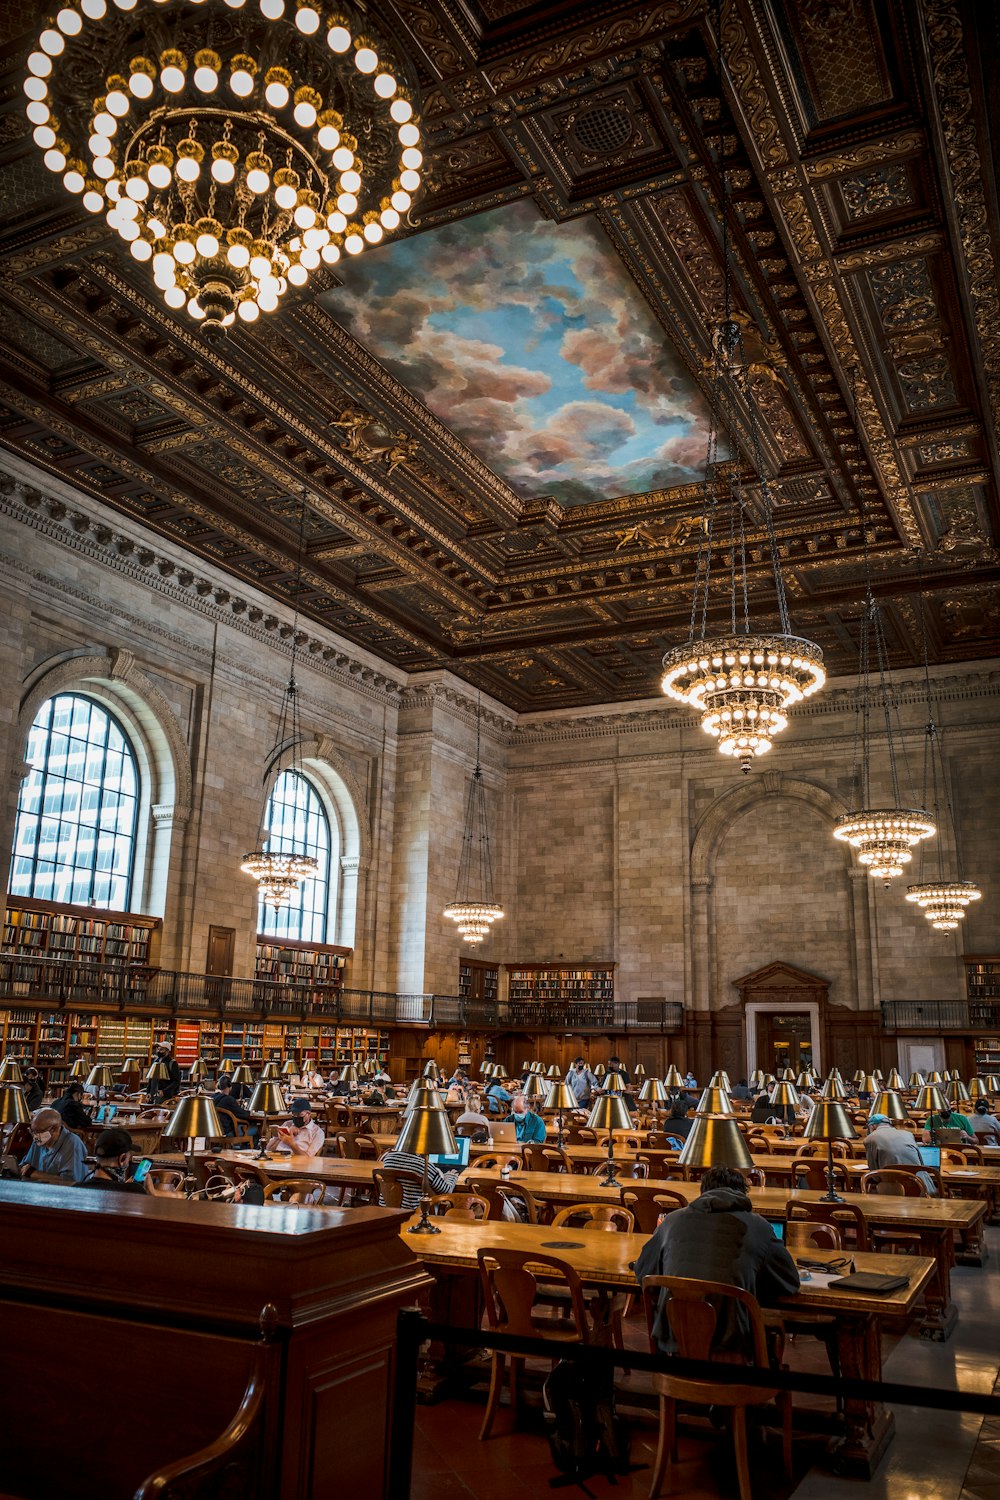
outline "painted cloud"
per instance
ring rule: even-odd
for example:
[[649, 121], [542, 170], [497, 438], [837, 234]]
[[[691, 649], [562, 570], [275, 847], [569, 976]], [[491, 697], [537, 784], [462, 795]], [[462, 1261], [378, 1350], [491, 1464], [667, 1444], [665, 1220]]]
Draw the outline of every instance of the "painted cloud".
[[576, 504], [688, 482], [701, 470], [705, 454], [706, 414], [699, 394], [600, 228], [587, 219], [556, 226], [541, 219], [531, 204], [517, 204], [371, 251], [342, 267], [345, 285], [325, 295], [327, 308], [410, 390], [522, 496], [555, 495], [563, 504]]

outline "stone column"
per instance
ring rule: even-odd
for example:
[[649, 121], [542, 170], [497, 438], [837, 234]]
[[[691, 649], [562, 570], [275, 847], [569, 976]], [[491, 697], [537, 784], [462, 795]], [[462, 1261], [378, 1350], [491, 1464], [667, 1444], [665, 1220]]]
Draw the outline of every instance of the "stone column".
[[857, 1003], [859, 1009], [874, 1010], [879, 993], [877, 946], [873, 943], [871, 913], [872, 893], [870, 887], [871, 877], [865, 868], [851, 867], [848, 872], [851, 918], [853, 933], [853, 964], [855, 972]]
[[691, 878], [691, 927], [690, 948], [692, 981], [690, 1002], [693, 1009], [700, 1011], [711, 1010], [710, 894], [714, 883], [710, 876], [696, 876]]
[[[163, 914], [163, 940], [161, 945], [160, 966], [165, 969], [180, 969], [185, 967], [181, 960], [182, 948], [181, 893], [184, 839], [189, 814], [188, 809], [172, 804], [154, 804], [152, 808], [152, 838], [147, 863], [146, 898], [144, 909]], [[176, 828], [178, 837], [173, 837]]]

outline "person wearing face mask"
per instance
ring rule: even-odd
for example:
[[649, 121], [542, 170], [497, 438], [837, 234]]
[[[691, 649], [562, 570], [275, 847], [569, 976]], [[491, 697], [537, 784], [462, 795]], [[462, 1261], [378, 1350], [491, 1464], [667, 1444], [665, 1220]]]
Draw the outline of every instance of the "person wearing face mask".
[[991, 1113], [989, 1103], [987, 1099], [982, 1098], [976, 1101], [975, 1110], [970, 1122], [977, 1144], [981, 1146], [995, 1146], [1000, 1145], [1000, 1122], [995, 1115]]
[[534, 1111], [523, 1093], [518, 1092], [513, 1096], [509, 1119], [515, 1126], [517, 1140], [527, 1142], [541, 1144], [545, 1141], [547, 1132], [544, 1120]]
[[146, 1195], [142, 1184], [128, 1180], [133, 1144], [130, 1134], [122, 1128], [115, 1127], [101, 1131], [97, 1138], [93, 1155], [94, 1169], [82, 1186], [95, 1190], [122, 1192]]
[[85, 1149], [82, 1139], [64, 1127], [61, 1116], [53, 1108], [44, 1108], [35, 1112], [31, 1121], [32, 1144], [20, 1166], [21, 1177], [30, 1177], [37, 1174], [58, 1179], [64, 1183], [80, 1184], [86, 1180], [88, 1172], [85, 1162]]
[[180, 1092], [181, 1082], [180, 1068], [169, 1044], [164, 1042], [157, 1045], [154, 1055], [154, 1060], [167, 1064], [168, 1077], [150, 1083], [148, 1093], [150, 1103], [158, 1102], [162, 1103], [177, 1096]]
[[41, 1077], [37, 1068], [29, 1067], [24, 1070], [23, 1092], [26, 1106], [31, 1113], [42, 1107], [44, 1092]]
[[583, 1057], [577, 1057], [566, 1075], [564, 1081], [571, 1090], [580, 1108], [589, 1107], [593, 1092], [598, 1086], [597, 1079], [587, 1066]]

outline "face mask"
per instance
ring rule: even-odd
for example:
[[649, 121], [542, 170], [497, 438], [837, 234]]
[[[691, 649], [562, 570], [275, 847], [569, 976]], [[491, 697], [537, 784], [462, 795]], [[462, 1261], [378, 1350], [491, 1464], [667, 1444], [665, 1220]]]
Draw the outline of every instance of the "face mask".
[[35, 1138], [35, 1143], [42, 1147], [47, 1147], [53, 1138], [53, 1132], [50, 1130], [38, 1134]]

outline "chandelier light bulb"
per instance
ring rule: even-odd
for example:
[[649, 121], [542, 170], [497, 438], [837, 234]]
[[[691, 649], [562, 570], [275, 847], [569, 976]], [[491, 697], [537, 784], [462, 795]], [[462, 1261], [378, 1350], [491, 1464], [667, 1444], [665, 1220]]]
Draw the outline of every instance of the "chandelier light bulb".
[[102, 20], [107, 13], [107, 9], [106, 0], [81, 0], [80, 7], [83, 13], [89, 20], [98, 21]]
[[245, 54], [240, 54], [232, 59], [232, 71], [230, 75], [229, 84], [232, 91], [239, 98], [249, 97], [253, 92], [255, 81], [255, 76], [258, 70], [254, 59]]
[[272, 109], [282, 109], [288, 105], [291, 95], [291, 87], [294, 81], [290, 72], [283, 68], [277, 67], [271, 67], [265, 76], [265, 100]]
[[365, 223], [363, 231], [365, 240], [372, 244], [377, 244], [382, 240], [384, 232], [383, 227], [378, 220], [372, 220]]
[[52, 71], [52, 59], [43, 52], [32, 52], [27, 59], [27, 66], [30, 74], [42, 78], [48, 77]]
[[185, 306], [186, 298], [184, 291], [176, 285], [172, 285], [164, 290], [164, 302], [173, 310], [179, 310]]
[[102, 135], [110, 139], [117, 133], [117, 122], [112, 115], [102, 108], [95, 115], [93, 121], [93, 129], [96, 134]]
[[390, 73], [379, 72], [374, 80], [373, 87], [378, 97], [385, 99], [392, 98], [396, 91], [397, 87], [396, 79]]
[[74, 9], [64, 8], [57, 13], [56, 24], [65, 35], [72, 36], [78, 35], [82, 29], [82, 21], [80, 16]]
[[54, 146], [46, 151], [43, 157], [43, 162], [47, 169], [55, 173], [61, 173], [65, 169], [66, 163], [66, 158], [64, 153], [58, 146]]
[[367, 75], [374, 73], [378, 67], [379, 61], [377, 54], [372, 47], [360, 41], [354, 57], [355, 66], [362, 74]]
[[330, 242], [322, 248], [321, 257], [324, 262], [329, 265], [335, 264], [340, 258], [339, 248]]
[[302, 250], [299, 257], [299, 266], [307, 271], [315, 270], [320, 265], [320, 256], [318, 251], [307, 247]]
[[416, 146], [420, 139], [420, 134], [418, 128], [412, 124], [407, 124], [400, 126], [397, 134], [400, 144], [404, 147], [409, 147]]
[[70, 162], [63, 178], [64, 186], [74, 195], [82, 193], [86, 184], [86, 179], [83, 164], [78, 162]]
[[265, 313], [270, 313], [277, 309], [279, 300], [277, 293], [273, 292], [266, 292], [262, 290], [258, 292], [257, 300], [257, 304], [261, 311]]
[[149, 183], [144, 177], [135, 176], [127, 178], [126, 187], [126, 192], [133, 201], [140, 202], [146, 199], [149, 193]]
[[33, 132], [33, 138], [36, 144], [43, 150], [47, 151], [56, 145], [57, 138], [56, 133], [51, 126], [47, 125], [39, 125]]
[[306, 35], [312, 35], [318, 31], [320, 24], [320, 15], [308, 2], [298, 8], [295, 18], [295, 23], [300, 32]]
[[339, 172], [347, 171], [353, 168], [355, 159], [353, 151], [345, 145], [340, 145], [334, 151], [331, 159], [333, 167]]
[[141, 238], [137, 238], [130, 246], [130, 254], [138, 261], [143, 263], [151, 259], [152, 255], [152, 246], [145, 240]]
[[398, 227], [400, 220], [400, 214], [392, 207], [386, 207], [380, 211], [380, 221], [384, 228], [390, 231]]
[[198, 321], [205, 317], [204, 311], [196, 298], [191, 298], [187, 304], [187, 313]]
[[85, 209], [92, 214], [100, 213], [104, 206], [104, 197], [97, 184], [89, 184], [84, 193], [82, 201]]
[[392, 103], [390, 107], [390, 117], [398, 124], [404, 124], [410, 120], [413, 112], [410, 102], [400, 95]]
[[406, 169], [401, 172], [400, 177], [400, 185], [403, 190], [410, 194], [416, 192], [419, 188], [421, 179], [419, 173], [413, 170]]
[[64, 51], [65, 45], [65, 38], [57, 29], [45, 29], [39, 37], [39, 46], [49, 57], [56, 57]]
[[283, 16], [285, 8], [284, 0], [260, 0], [260, 9], [263, 16], [267, 19], [273, 21], [279, 20]]
[[288, 279], [291, 284], [298, 286], [304, 285], [308, 279], [308, 272], [298, 261], [289, 267], [288, 274]]
[[411, 147], [403, 150], [401, 158], [404, 167], [410, 169], [417, 169], [422, 165], [423, 159], [422, 153], [417, 149]]
[[211, 171], [212, 176], [216, 182], [226, 185], [232, 182], [235, 176], [235, 167], [233, 162], [225, 157], [218, 157], [213, 160]]
[[334, 24], [327, 32], [327, 42], [331, 50], [338, 54], [344, 54], [351, 48], [352, 38], [350, 31], [341, 24]]
[[400, 214], [404, 213], [410, 208], [412, 200], [409, 193], [401, 189], [398, 189], [392, 193], [391, 201], [391, 205]]
[[259, 316], [260, 310], [255, 300], [245, 300], [238, 305], [238, 314], [241, 320], [247, 323], [255, 322]]
[[219, 71], [221, 67], [221, 58], [213, 51], [209, 49], [201, 49], [194, 56], [195, 70], [193, 76], [194, 85], [200, 91], [207, 94], [214, 92], [217, 88], [219, 83]]
[[23, 85], [23, 91], [29, 99], [35, 101], [44, 100], [48, 93], [48, 85], [44, 79], [30, 75], [25, 78]]
[[130, 107], [129, 97], [123, 88], [116, 87], [111, 90], [106, 97], [105, 104], [107, 110], [114, 118], [122, 118], [128, 114]]

